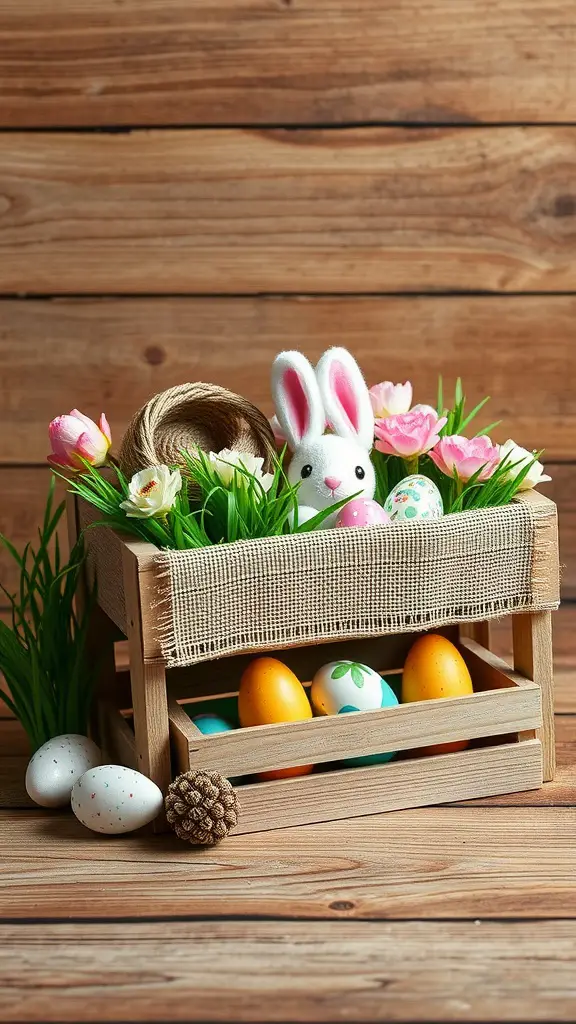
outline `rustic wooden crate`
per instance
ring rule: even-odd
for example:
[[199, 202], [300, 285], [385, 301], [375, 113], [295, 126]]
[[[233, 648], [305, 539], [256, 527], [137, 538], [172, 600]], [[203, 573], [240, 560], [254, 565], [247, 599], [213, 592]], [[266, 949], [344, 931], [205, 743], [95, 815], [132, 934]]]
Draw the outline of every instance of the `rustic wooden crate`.
[[[536, 788], [554, 776], [553, 702], [551, 612], [522, 612], [512, 616], [514, 670], [489, 651], [489, 623], [455, 623], [441, 630], [459, 645], [475, 683], [473, 696], [418, 702], [389, 709], [249, 728], [213, 736], [202, 735], [182, 706], [209, 697], [236, 693], [242, 668], [258, 650], [167, 672], [157, 641], [158, 602], [155, 547], [127, 540], [104, 528], [87, 530], [90, 571], [97, 577], [99, 606], [94, 617], [91, 641], [105, 662], [99, 686], [99, 723], [101, 739], [111, 758], [138, 768], [165, 790], [173, 774], [192, 768], [216, 769], [228, 777], [243, 777], [238, 789], [241, 808], [240, 833], [454, 800], [467, 799]], [[276, 653], [307, 682], [319, 665], [338, 657], [351, 657], [371, 664], [385, 674], [400, 669], [417, 632], [296, 647]], [[534, 561], [549, 580], [549, 594], [557, 592], [558, 565], [556, 519], [552, 514], [538, 534]], [[309, 763], [325, 766], [310, 775], [263, 782], [250, 780], [257, 772]], [[114, 663], [114, 639], [127, 635], [130, 653], [130, 693], [121, 687]], [[401, 755], [392, 762], [363, 767], [341, 767], [342, 759], [396, 750]], [[468, 750], [418, 757], [418, 748], [464, 739], [473, 741]], [[93, 519], [93, 511], [71, 500], [69, 514], [73, 534]], [[161, 818], [155, 825], [160, 830], [166, 825]]]

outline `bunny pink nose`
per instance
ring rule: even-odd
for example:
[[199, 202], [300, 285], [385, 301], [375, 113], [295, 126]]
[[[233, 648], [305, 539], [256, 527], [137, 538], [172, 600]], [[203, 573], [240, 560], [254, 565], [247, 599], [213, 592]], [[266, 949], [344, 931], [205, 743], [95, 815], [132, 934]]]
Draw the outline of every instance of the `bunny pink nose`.
[[326, 477], [324, 481], [325, 484], [329, 490], [334, 491], [339, 487], [342, 481], [340, 479], [333, 477]]

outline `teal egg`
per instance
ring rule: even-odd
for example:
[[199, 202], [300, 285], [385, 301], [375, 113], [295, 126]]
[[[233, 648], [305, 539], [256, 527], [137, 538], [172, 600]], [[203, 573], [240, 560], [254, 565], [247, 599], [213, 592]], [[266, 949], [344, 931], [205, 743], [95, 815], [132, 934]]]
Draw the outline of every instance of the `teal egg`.
[[[213, 735], [235, 730], [233, 726], [226, 720], [218, 715], [210, 713], [196, 715], [192, 719], [193, 722], [203, 735]], [[230, 778], [229, 780], [232, 785], [236, 785], [241, 781], [240, 778]]]
[[200, 714], [193, 717], [192, 720], [199, 730], [205, 735], [212, 735], [233, 730], [233, 726], [226, 720], [218, 715], [209, 713], [211, 714]]
[[[393, 751], [380, 754], [369, 755], [362, 757], [345, 759], [342, 763], [352, 767], [359, 767], [388, 762], [398, 753]], [[381, 680], [382, 692], [382, 697], [381, 708], [396, 707], [399, 703], [398, 699], [391, 686], [383, 679]], [[341, 709], [341, 713], [357, 710], [349, 706]]]

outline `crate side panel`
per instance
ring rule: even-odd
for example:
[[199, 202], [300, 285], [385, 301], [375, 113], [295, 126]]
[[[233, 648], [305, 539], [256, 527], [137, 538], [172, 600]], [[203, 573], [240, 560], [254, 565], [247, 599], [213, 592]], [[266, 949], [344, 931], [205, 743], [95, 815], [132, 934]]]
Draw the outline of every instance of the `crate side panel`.
[[98, 603], [116, 626], [126, 635], [126, 610], [122, 562], [123, 542], [113, 531], [105, 527], [91, 527], [91, 523], [98, 519], [99, 515], [97, 510], [83, 501], [78, 501], [79, 526], [83, 530], [87, 552], [87, 562], [89, 579], [96, 580]]
[[461, 697], [406, 704], [391, 708], [241, 729], [208, 737], [196, 736], [193, 725], [180, 707], [177, 721], [171, 711], [173, 733], [184, 733], [188, 739], [190, 767], [216, 770], [227, 776], [249, 775], [261, 771], [313, 763], [318, 764], [373, 754], [411, 749], [466, 739], [470, 740], [531, 730], [539, 727], [542, 721], [540, 688], [529, 683], [522, 687], [512, 687]]
[[408, 761], [345, 770], [238, 787], [237, 791], [240, 804], [240, 818], [235, 834], [241, 834], [389, 811], [537, 789], [542, 785], [542, 751], [539, 739]]

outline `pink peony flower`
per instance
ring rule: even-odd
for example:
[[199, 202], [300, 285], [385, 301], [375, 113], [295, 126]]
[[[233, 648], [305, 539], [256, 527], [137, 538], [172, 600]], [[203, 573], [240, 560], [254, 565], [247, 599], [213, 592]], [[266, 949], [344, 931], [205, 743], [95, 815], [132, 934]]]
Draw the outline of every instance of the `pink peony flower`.
[[478, 470], [483, 469], [477, 480], [486, 481], [494, 472], [499, 463], [500, 457], [498, 446], [494, 445], [487, 436], [483, 436], [470, 439], [459, 435], [443, 436], [433, 450], [428, 453], [436, 465], [445, 475], [453, 477], [455, 471], [460, 481], [467, 482]]
[[403, 384], [394, 384], [388, 380], [372, 387], [369, 392], [375, 417], [382, 419], [395, 415], [404, 414], [410, 410], [412, 399], [412, 385], [408, 380]]
[[75, 408], [69, 414], [56, 417], [49, 425], [49, 435], [52, 451], [47, 460], [54, 466], [67, 467], [80, 471], [83, 467], [80, 458], [84, 459], [93, 466], [98, 467], [105, 464], [111, 443], [111, 431], [105, 416], [102, 412], [98, 425]]
[[375, 422], [376, 449], [386, 454], [398, 456], [405, 459], [417, 457], [427, 452], [436, 445], [439, 440], [439, 432], [446, 423], [446, 417], [440, 418], [434, 410], [426, 411], [416, 409], [406, 413], [391, 416]]

